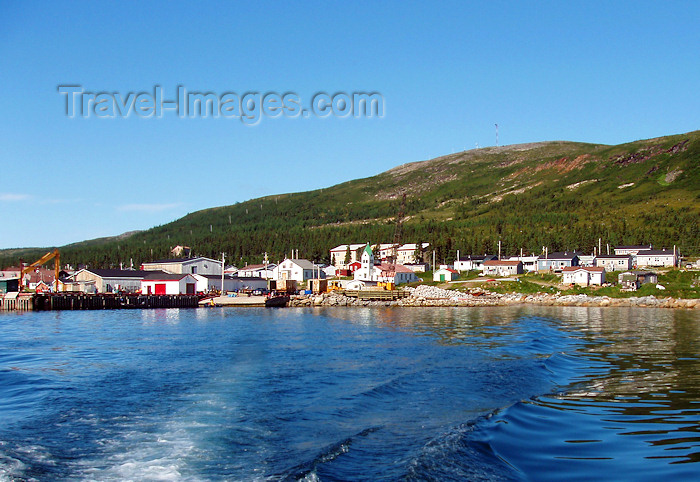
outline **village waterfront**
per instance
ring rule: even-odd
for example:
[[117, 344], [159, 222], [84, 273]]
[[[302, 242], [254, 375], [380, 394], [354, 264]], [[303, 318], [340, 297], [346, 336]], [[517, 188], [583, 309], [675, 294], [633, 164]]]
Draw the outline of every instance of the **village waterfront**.
[[691, 480], [697, 476], [700, 459], [700, 358], [700, 311], [684, 309], [522, 305], [484, 307], [315, 307], [288, 309], [222, 308], [27, 312], [0, 312], [0, 480], [606, 480]]

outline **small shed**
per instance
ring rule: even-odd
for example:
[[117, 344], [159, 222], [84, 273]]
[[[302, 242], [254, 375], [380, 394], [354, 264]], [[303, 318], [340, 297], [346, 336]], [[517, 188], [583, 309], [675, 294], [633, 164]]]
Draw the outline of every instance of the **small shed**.
[[629, 271], [618, 274], [618, 282], [622, 290], [631, 291], [635, 291], [645, 284], [651, 283], [656, 284], [658, 283], [658, 277], [656, 273], [649, 271]]
[[144, 294], [167, 295], [190, 294], [195, 294], [197, 281], [191, 274], [171, 274], [159, 272], [148, 275], [141, 280], [141, 292]]
[[459, 278], [459, 272], [453, 269], [445, 267], [443, 267], [433, 272], [433, 281], [444, 282], [453, 281]]

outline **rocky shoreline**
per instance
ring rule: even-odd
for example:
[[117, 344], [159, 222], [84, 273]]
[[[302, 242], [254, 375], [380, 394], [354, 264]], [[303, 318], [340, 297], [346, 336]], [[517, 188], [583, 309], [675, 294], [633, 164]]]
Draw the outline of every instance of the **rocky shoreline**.
[[336, 292], [325, 293], [317, 295], [297, 295], [290, 298], [289, 307], [329, 306], [382, 307], [386, 306], [399, 307], [457, 307], [502, 306], [521, 304], [530, 304], [546, 306], [634, 307], [700, 309], [700, 299], [657, 298], [653, 296], [622, 298], [613, 298], [602, 296], [546, 294], [500, 294], [478, 289], [474, 289], [464, 292], [443, 289], [431, 286], [422, 285], [415, 288], [408, 288], [410, 295], [399, 300], [387, 301], [364, 300], [346, 296]]

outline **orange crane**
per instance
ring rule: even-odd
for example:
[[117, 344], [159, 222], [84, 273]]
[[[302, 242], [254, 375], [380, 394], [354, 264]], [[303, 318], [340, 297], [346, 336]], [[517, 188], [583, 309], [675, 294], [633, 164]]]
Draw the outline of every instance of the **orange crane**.
[[55, 291], [58, 292], [59, 290], [59, 282], [60, 260], [60, 254], [58, 249], [53, 249], [55, 250], [49, 252], [33, 263], [32, 263], [25, 267], [21, 266], [22, 264], [20, 260], [21, 275], [20, 276], [20, 290], [23, 283], [24, 276], [28, 273], [35, 267], [40, 266], [46, 263], [52, 259], [54, 259], [55, 269]]

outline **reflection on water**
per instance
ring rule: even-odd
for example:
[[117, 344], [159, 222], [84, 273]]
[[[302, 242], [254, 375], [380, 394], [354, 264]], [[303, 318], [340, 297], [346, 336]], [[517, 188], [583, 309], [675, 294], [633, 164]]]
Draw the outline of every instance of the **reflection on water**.
[[176, 479], [195, 480], [351, 480], [501, 480], [694, 479], [700, 463], [700, 313], [692, 311], [628, 308], [518, 306], [482, 308], [362, 308], [150, 310], [0, 314], [0, 480], [125, 480]]

